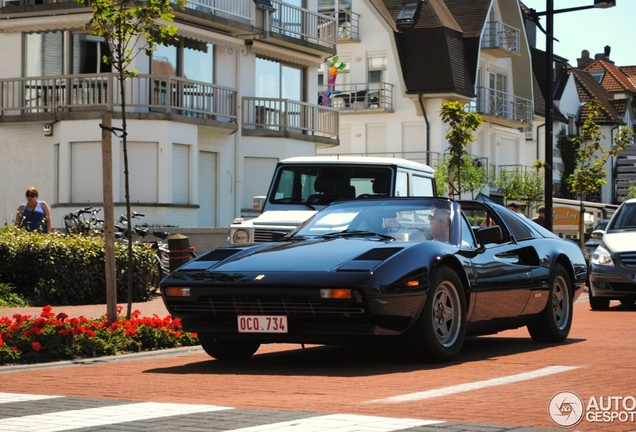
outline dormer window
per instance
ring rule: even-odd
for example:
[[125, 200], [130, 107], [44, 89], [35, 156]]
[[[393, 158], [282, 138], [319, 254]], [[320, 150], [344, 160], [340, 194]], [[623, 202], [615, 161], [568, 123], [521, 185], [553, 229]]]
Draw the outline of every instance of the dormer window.
[[604, 77], [605, 73], [605, 71], [589, 71], [590, 74], [597, 82], [601, 83]]
[[405, 0], [403, 3], [402, 8], [397, 18], [396, 23], [399, 28], [404, 28], [413, 27], [416, 23], [418, 19], [421, 8], [422, 2], [425, 0]]

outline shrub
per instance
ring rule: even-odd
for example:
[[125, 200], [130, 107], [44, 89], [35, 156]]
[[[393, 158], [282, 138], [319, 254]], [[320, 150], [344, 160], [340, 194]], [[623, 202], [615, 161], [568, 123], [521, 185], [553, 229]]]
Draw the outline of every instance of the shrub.
[[[72, 305], [106, 303], [106, 292], [104, 258], [104, 238], [97, 236], [66, 236], [59, 234], [43, 234], [36, 232], [29, 232], [11, 227], [0, 228], [0, 283], [11, 284], [16, 294], [28, 300], [35, 305]], [[133, 247], [133, 302], [147, 301], [151, 296], [150, 285], [156, 269], [154, 251], [143, 247]], [[127, 300], [127, 246], [116, 242], [115, 248], [117, 288], [118, 302]]]
[[15, 314], [12, 318], [0, 317], [0, 365], [24, 363], [36, 363], [111, 355], [133, 352], [198, 345], [198, 340], [195, 334], [182, 331], [180, 321], [169, 316], [162, 319], [155, 314], [151, 317], [141, 317], [138, 310], [133, 311], [129, 320], [119, 316], [118, 320], [108, 325], [105, 315], [98, 319], [89, 319], [84, 317], [70, 318], [64, 313], [54, 314], [50, 306], [45, 306], [39, 317], [33, 318], [28, 315]]

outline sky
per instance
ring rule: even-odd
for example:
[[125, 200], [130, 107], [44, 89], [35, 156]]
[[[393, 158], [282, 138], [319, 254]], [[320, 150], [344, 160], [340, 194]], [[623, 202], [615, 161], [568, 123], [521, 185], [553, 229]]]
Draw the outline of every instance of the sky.
[[[575, 66], [583, 50], [588, 50], [592, 59], [598, 53], [603, 53], [605, 45], [611, 46], [610, 59], [618, 66], [629, 66], [636, 65], [636, 48], [629, 41], [634, 39], [634, 29], [636, 13], [636, 0], [616, 0], [616, 6], [608, 9], [592, 9], [554, 14], [553, 29], [555, 40], [553, 46], [554, 54], [568, 59], [569, 64]], [[592, 5], [594, 0], [553, 0], [553, 10]], [[539, 12], [546, 11], [547, 0], [521, 0], [526, 6]], [[545, 50], [545, 34], [537, 29], [537, 48]], [[545, 29], [546, 18], [542, 15], [540, 22]]]

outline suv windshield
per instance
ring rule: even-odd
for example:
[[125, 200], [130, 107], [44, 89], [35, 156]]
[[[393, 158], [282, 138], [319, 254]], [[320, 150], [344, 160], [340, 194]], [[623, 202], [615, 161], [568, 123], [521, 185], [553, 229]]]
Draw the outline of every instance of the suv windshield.
[[340, 167], [328, 166], [317, 166], [292, 166], [283, 168], [278, 172], [278, 176], [275, 181], [274, 190], [270, 197], [270, 203], [327, 204], [339, 200], [353, 199], [362, 195], [381, 195], [388, 196], [390, 189], [391, 169], [382, 167], [344, 166]]

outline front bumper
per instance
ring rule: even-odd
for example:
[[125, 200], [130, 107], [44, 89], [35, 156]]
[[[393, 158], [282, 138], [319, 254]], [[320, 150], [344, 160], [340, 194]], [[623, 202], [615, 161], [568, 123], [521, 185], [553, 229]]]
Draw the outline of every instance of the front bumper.
[[617, 299], [636, 296], [636, 268], [630, 269], [617, 265], [613, 267], [603, 267], [590, 264], [589, 286], [593, 296]]
[[[247, 289], [218, 290], [211, 288], [193, 288], [190, 297], [162, 297], [169, 312], [180, 320], [184, 330], [194, 332], [205, 332], [233, 338], [246, 338], [264, 343], [277, 342], [330, 344], [349, 342], [374, 336], [397, 336], [407, 331], [418, 316], [426, 297], [425, 291], [394, 294], [372, 294], [356, 288], [351, 299], [321, 299], [317, 289], [296, 289], [292, 290], [276, 289], [259, 290]], [[288, 333], [238, 333], [238, 319], [239, 315], [287, 316]]]

